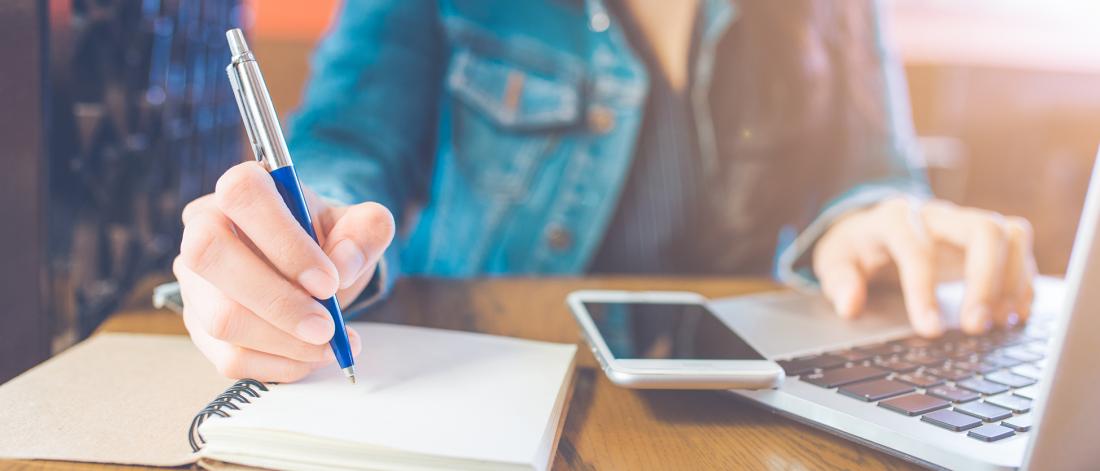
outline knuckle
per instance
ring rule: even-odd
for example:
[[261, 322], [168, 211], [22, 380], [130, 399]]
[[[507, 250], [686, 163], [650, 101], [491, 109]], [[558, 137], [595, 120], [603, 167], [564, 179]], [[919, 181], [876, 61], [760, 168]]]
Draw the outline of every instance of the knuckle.
[[291, 352], [289, 352], [289, 356], [294, 359], [302, 361], [307, 361], [314, 362], [324, 360], [324, 353], [327, 346], [319, 346], [296, 342]]
[[[175, 278], [179, 281], [183, 276], [183, 272], [185, 268], [184, 263], [181, 256], [177, 256], [173, 259], [172, 266], [172, 272]], [[181, 290], [182, 288], [182, 282], [181, 284]]]
[[229, 168], [217, 181], [214, 192], [216, 204], [223, 210], [227, 212], [235, 210], [240, 210], [249, 206], [256, 193], [256, 189], [260, 188], [263, 182], [262, 177], [255, 166], [250, 162]]
[[188, 203], [183, 209], [181, 213], [181, 221], [186, 225], [189, 220], [196, 215], [205, 211], [211, 203], [211, 195], [205, 195], [195, 199]]
[[910, 202], [905, 198], [891, 198], [878, 205], [878, 209], [890, 217], [907, 217], [910, 210]]
[[301, 362], [291, 360], [279, 367], [269, 379], [269, 381], [281, 382], [285, 383], [294, 382], [303, 378], [309, 373], [310, 369], [307, 365]]
[[184, 265], [196, 273], [206, 273], [217, 259], [220, 245], [218, 239], [219, 233], [213, 224], [196, 220], [194, 224], [185, 228], [181, 243], [181, 249], [179, 257]]
[[247, 362], [244, 356], [243, 350], [238, 347], [232, 349], [228, 355], [214, 362], [218, 373], [226, 377], [236, 379], [242, 378], [247, 376]]
[[209, 316], [207, 326], [208, 334], [213, 338], [224, 341], [232, 341], [236, 336], [239, 331], [241, 323], [241, 313], [233, 306], [228, 304], [224, 304], [212, 310]]
[[258, 313], [262, 317], [270, 320], [277, 325], [285, 326], [290, 324], [293, 319], [295, 310], [291, 308], [297, 304], [295, 300], [295, 296], [284, 293], [278, 293], [269, 297], [265, 303], [262, 312]]
[[987, 215], [978, 221], [975, 228], [978, 236], [987, 240], [1000, 241], [1006, 239], [1006, 231], [1005, 227], [998, 218], [991, 217]]
[[1025, 218], [1016, 216], [1006, 218], [1006, 220], [1009, 230], [1026, 239], [1031, 239], [1034, 233], [1034, 229], [1030, 221]]

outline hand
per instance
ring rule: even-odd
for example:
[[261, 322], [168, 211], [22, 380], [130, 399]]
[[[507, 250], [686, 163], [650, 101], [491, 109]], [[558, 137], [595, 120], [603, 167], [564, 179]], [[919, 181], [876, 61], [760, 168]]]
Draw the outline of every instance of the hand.
[[963, 278], [966, 284], [960, 319], [961, 329], [970, 334], [985, 333], [995, 323], [1000, 326], [1026, 321], [1034, 295], [1032, 284], [1036, 269], [1032, 248], [1032, 230], [1026, 220], [977, 209], [959, 207], [951, 203], [937, 200], [921, 203], [904, 198], [885, 201], [871, 208], [850, 214], [835, 223], [820, 240], [813, 253], [813, 267], [825, 294], [841, 317], [850, 318], [858, 315], [865, 305], [869, 281], [894, 274], [900, 282], [911, 324], [921, 336], [937, 337], [944, 332], [943, 320], [936, 300], [935, 291], [937, 282]]
[[[312, 369], [334, 363], [334, 356], [327, 343], [334, 335], [334, 325], [329, 313], [314, 297], [324, 299], [336, 295], [342, 305], [356, 298], [368, 284], [382, 255], [394, 236], [394, 220], [389, 210], [372, 202], [349, 206], [330, 206], [307, 190], [306, 195], [320, 246], [305, 233], [282, 201], [270, 176], [257, 162], [246, 162], [229, 169], [217, 182], [215, 192], [192, 201], [183, 211], [184, 228], [180, 253], [172, 267], [179, 282], [184, 303], [184, 321], [194, 343], [223, 375], [234, 378], [249, 377], [264, 381], [291, 382], [306, 376]], [[361, 351], [361, 340], [353, 330], [348, 332], [355, 356]]]

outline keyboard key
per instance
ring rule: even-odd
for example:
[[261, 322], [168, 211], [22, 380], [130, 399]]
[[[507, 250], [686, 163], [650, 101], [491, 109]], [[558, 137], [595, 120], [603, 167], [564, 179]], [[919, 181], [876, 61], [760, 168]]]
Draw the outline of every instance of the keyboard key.
[[938, 410], [922, 416], [921, 420], [952, 431], [961, 431], [971, 429], [981, 425], [982, 421], [974, 417], [949, 410]]
[[950, 365], [955, 368], [966, 370], [981, 374], [986, 374], [1001, 369], [999, 366], [988, 363], [977, 361], [955, 361]]
[[1031, 386], [1023, 388], [1017, 389], [1013, 391], [1014, 395], [1033, 400], [1037, 399], [1038, 393], [1038, 386]]
[[1044, 355], [1049, 351], [1049, 344], [1045, 341], [1036, 341], [1027, 344], [1022, 347], [1028, 351]]
[[877, 355], [874, 353], [852, 349], [836, 352], [831, 352], [830, 354], [843, 358], [849, 362], [858, 363], [872, 359]]
[[903, 345], [880, 343], [878, 344], [874, 344], [855, 347], [853, 349], [858, 351], [875, 354], [876, 356], [881, 355], [892, 355], [902, 353], [908, 350]]
[[1017, 388], [1029, 386], [1035, 384], [1037, 380], [1023, 376], [1022, 376], [1005, 371], [1000, 371], [983, 376], [986, 380], [1005, 385], [1010, 387]]
[[937, 377], [919, 372], [914, 372], [912, 373], [902, 374], [897, 376], [896, 379], [920, 388], [927, 388], [939, 385], [944, 383], [944, 380]]
[[1003, 394], [986, 398], [985, 402], [1011, 410], [1016, 413], [1021, 413], [1028, 412], [1031, 407], [1031, 400], [1011, 394]]
[[997, 353], [983, 357], [983, 361], [989, 364], [994, 365], [1000, 368], [1008, 368], [1017, 366], [1023, 363], [1022, 361]]
[[925, 373], [951, 381], [959, 381], [974, 376], [974, 372], [963, 369], [943, 367], [939, 367], [935, 368], [926, 368], [924, 371]]
[[981, 396], [976, 393], [951, 386], [939, 386], [927, 390], [927, 393], [933, 396], [957, 403], [973, 401], [977, 399]]
[[938, 345], [938, 341], [924, 338], [922, 337], [912, 337], [892, 342], [892, 344], [899, 344], [908, 348], [909, 349], [918, 349], [934, 347]]
[[1029, 365], [1025, 364], [1012, 368], [1010, 371], [1015, 374], [1029, 378], [1037, 380], [1041, 378], [1042, 374], [1042, 370], [1034, 365]]
[[866, 380], [883, 378], [891, 374], [887, 371], [879, 368], [866, 366], [854, 366], [847, 368], [840, 368], [828, 370], [818, 373], [802, 376], [801, 379], [815, 385], [827, 388], [833, 388]]
[[826, 354], [798, 358], [791, 360], [785, 360], [777, 362], [784, 370], [788, 376], [798, 376], [812, 372], [817, 369], [827, 369], [841, 366], [847, 363], [845, 359], [837, 356]]
[[949, 402], [942, 399], [922, 394], [913, 394], [883, 401], [878, 404], [881, 407], [910, 416], [922, 415], [937, 410], [946, 408], [950, 406]]
[[1026, 432], [1030, 430], [1032, 426], [1032, 416], [1029, 414], [1023, 414], [1007, 419], [1002, 422], [1003, 425], [1016, 431], [1017, 432]]
[[968, 436], [987, 442], [992, 442], [1013, 436], [1015, 433], [1012, 429], [998, 424], [987, 424], [980, 427], [973, 429], [968, 432]]
[[876, 402], [880, 400], [916, 391], [914, 387], [900, 382], [886, 379], [881, 379], [847, 385], [841, 388], [837, 391], [842, 394], [869, 402]]
[[1005, 356], [1024, 362], [1032, 362], [1040, 360], [1044, 358], [1044, 355], [1040, 353], [1032, 352], [1022, 348], [1013, 348], [1005, 351]]
[[875, 362], [875, 366], [893, 371], [897, 373], [902, 373], [914, 371], [920, 367], [919, 365], [902, 360], [896, 357], [890, 357], [885, 359], [881, 359]]
[[977, 378], [973, 378], [957, 382], [956, 386], [963, 388], [985, 395], [995, 395], [1009, 390], [1009, 387], [1004, 385]]
[[958, 346], [947, 356], [957, 361], [980, 361], [980, 352], [968, 347]]
[[1012, 417], [1012, 412], [1007, 409], [983, 402], [979, 402], [975, 401], [958, 405], [953, 410], [976, 417], [988, 422], [997, 421]]
[[988, 339], [971, 337], [959, 341], [959, 345], [963, 348], [970, 349], [980, 353], [988, 352], [996, 349], [998, 345]]
[[941, 365], [945, 362], [946, 358], [941, 355], [928, 352], [912, 352], [902, 357], [905, 361], [918, 364], [922, 366], [937, 366]]

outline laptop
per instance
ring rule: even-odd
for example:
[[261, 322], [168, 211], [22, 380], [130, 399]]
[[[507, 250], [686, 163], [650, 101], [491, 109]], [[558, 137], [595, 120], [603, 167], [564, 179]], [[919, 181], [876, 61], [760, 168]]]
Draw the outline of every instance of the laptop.
[[[954, 331], [936, 340], [919, 338], [909, 326], [898, 296], [874, 299], [866, 314], [851, 322], [841, 322], [823, 299], [815, 295], [793, 292], [715, 300], [710, 307], [726, 322], [753, 341], [755, 347], [784, 367], [787, 377], [780, 389], [760, 391], [732, 391], [736, 395], [798, 421], [933, 469], [999, 470], [1016, 469], [1052, 470], [1100, 469], [1100, 304], [1100, 165], [1094, 170], [1065, 281], [1045, 277], [1036, 280], [1036, 298], [1031, 319], [1026, 325], [973, 338]], [[964, 287], [957, 284], [941, 286], [938, 293], [943, 311], [955, 325]]]

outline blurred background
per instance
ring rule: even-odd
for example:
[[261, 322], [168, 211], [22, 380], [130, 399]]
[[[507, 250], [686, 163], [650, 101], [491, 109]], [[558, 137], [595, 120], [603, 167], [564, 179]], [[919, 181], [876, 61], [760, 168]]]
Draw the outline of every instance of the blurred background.
[[[179, 213], [186, 202], [211, 190], [218, 175], [235, 162], [251, 157], [241, 142], [240, 120], [223, 70], [228, 58], [223, 32], [230, 27], [244, 27], [260, 60], [277, 109], [285, 116], [297, 107], [308, 72], [308, 58], [340, 5], [336, 0], [13, 0], [0, 2], [0, 56], [7, 60], [0, 74], [0, 136], [5, 144], [0, 182], [0, 249], [0, 383], [84, 337], [131, 296], [147, 296], [150, 285], [168, 278], [180, 235]], [[1029, 218], [1035, 226], [1037, 259], [1042, 273], [1063, 273], [1100, 136], [1100, 6], [1096, 0], [887, 0], [894, 43], [903, 60], [909, 81], [913, 115], [934, 189], [941, 198]]]

